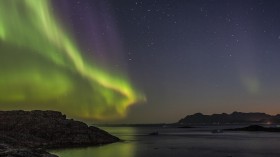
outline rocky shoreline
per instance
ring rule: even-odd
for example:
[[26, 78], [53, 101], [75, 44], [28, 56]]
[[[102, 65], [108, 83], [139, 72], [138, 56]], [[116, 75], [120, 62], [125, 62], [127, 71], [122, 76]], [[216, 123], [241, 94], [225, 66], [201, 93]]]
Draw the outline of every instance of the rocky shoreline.
[[280, 128], [278, 127], [265, 127], [258, 125], [249, 125], [251, 126], [241, 128], [227, 129], [225, 130], [230, 131], [241, 131], [256, 132], [260, 131], [263, 132], [280, 132]]
[[48, 153], [44, 149], [53, 148], [65, 148], [70, 147], [93, 146], [107, 144], [120, 141], [120, 139], [102, 130], [92, 126], [88, 126], [88, 125], [82, 122], [71, 119], [66, 119], [66, 116], [60, 112], [52, 111], [41, 111], [37, 110], [31, 111], [0, 111], [0, 157], [55, 157], [57, 156]]

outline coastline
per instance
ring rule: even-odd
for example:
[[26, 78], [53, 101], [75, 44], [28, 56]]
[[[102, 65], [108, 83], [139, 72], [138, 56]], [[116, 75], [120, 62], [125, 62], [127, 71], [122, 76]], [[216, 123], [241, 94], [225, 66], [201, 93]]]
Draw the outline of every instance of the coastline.
[[[213, 133], [212, 130], [217, 129], [236, 128], [244, 126], [232, 125], [234, 126], [216, 126], [189, 128], [165, 127], [157, 127], [153, 126], [147, 127], [136, 126], [110, 127], [100, 127], [126, 141], [111, 144], [100, 147], [92, 147], [80, 148], [62, 149], [51, 151], [50, 152], [61, 157], [86, 157], [99, 156], [114, 157], [118, 156], [125, 157], [136, 157], [140, 156], [152, 157], [157, 156], [166, 157], [175, 156], [182, 157], [186, 156], [191, 157], [203, 156], [214, 157], [226, 157], [230, 155], [234, 157], [279, 157], [280, 151], [278, 147], [280, 143], [280, 133], [260, 132], [247, 132], [243, 131], [237, 132], [229, 131], [225, 131], [221, 133]], [[155, 131], [158, 131], [159, 135], [153, 136], [148, 134]]]
[[56, 155], [53, 155], [47, 152], [46, 149], [52, 149], [71, 148], [91, 146], [96, 146], [103, 145], [120, 141], [120, 139], [112, 135], [105, 131], [93, 126], [89, 126], [82, 122], [71, 119], [66, 119], [66, 116], [60, 112], [54, 111], [38, 111], [40, 110], [28, 111], [17, 110], [15, 111], [0, 111], [0, 130], [1, 134], [0, 137], [1, 141], [0, 146], [0, 156], [13, 156], [22, 157], [26, 156], [31, 157], [41, 156], [48, 157], [56, 157]]

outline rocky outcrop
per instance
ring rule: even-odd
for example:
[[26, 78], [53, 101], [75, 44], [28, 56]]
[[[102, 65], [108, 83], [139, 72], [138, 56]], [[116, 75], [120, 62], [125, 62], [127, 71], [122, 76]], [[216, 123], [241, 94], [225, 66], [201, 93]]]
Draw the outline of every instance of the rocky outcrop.
[[49, 154], [49, 153], [41, 149], [33, 149], [25, 147], [17, 147], [13, 145], [13, 146], [5, 144], [4, 145], [1, 141], [0, 148], [0, 156], [3, 157], [58, 157], [55, 155]]
[[266, 132], [280, 132], [280, 128], [276, 127], [265, 127], [257, 125], [249, 125], [251, 126], [240, 128], [231, 129], [227, 129], [225, 130], [232, 131], [246, 131], [255, 132], [259, 131]]
[[240, 124], [263, 123], [261, 124], [268, 123], [280, 123], [280, 116], [278, 115], [274, 116], [263, 113], [246, 113], [238, 112], [234, 112], [230, 114], [223, 113], [221, 114], [205, 115], [201, 114], [203, 113], [197, 113], [193, 115], [189, 115], [182, 119], [177, 123], [181, 124], [227, 124]]
[[11, 156], [21, 156], [17, 154], [30, 154], [28, 155], [23, 155], [32, 157], [39, 156], [37, 154], [41, 154], [40, 156], [52, 156], [41, 149], [50, 148], [58, 148], [88, 146], [99, 145], [111, 143], [119, 141], [117, 137], [113, 136], [106, 132], [97, 128], [92, 126], [88, 126], [84, 123], [70, 119], [66, 119], [66, 116], [59, 112], [53, 111], [0, 111], [0, 156], [5, 156], [5, 154], [15, 154]]

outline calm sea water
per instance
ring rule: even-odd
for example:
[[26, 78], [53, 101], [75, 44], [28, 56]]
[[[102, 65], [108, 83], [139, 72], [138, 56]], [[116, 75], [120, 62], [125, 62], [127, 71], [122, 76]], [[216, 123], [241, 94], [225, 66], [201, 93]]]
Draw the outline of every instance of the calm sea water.
[[[182, 128], [147, 127], [103, 127], [101, 128], [126, 141], [122, 142], [116, 143], [103, 146], [82, 148], [53, 150], [50, 152], [60, 156], [61, 157], [280, 157], [280, 133], [250, 132], [235, 132], [211, 133], [211, 130], [219, 128], [215, 127], [207, 127], [186, 129]], [[157, 136], [149, 136], [148, 134], [157, 130], [160, 134]]]

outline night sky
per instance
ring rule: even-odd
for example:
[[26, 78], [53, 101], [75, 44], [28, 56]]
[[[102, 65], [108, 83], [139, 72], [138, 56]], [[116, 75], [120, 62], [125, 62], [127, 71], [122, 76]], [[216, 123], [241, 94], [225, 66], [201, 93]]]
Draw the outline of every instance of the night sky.
[[[264, 112], [272, 114], [279, 113], [280, 109], [280, 23], [280, 1], [276, 0], [63, 0], [57, 1], [53, 0], [50, 9], [66, 32], [69, 32], [80, 49], [83, 56], [106, 71], [126, 76], [121, 78], [126, 83], [131, 95], [127, 100], [137, 104], [132, 106], [124, 105], [128, 110], [126, 117], [117, 120], [113, 118], [108, 122], [123, 123], [142, 123], [175, 122], [189, 114], [200, 112], [207, 114], [238, 111], [247, 112]], [[109, 111], [103, 111], [105, 116], [113, 111], [123, 115], [119, 108], [112, 108], [108, 102]], [[83, 76], [83, 71], [76, 70]], [[95, 110], [95, 105], [90, 109]], [[67, 78], [73, 76], [67, 74]], [[0, 37], [2, 31], [0, 26]], [[117, 100], [123, 102], [121, 98]]]

